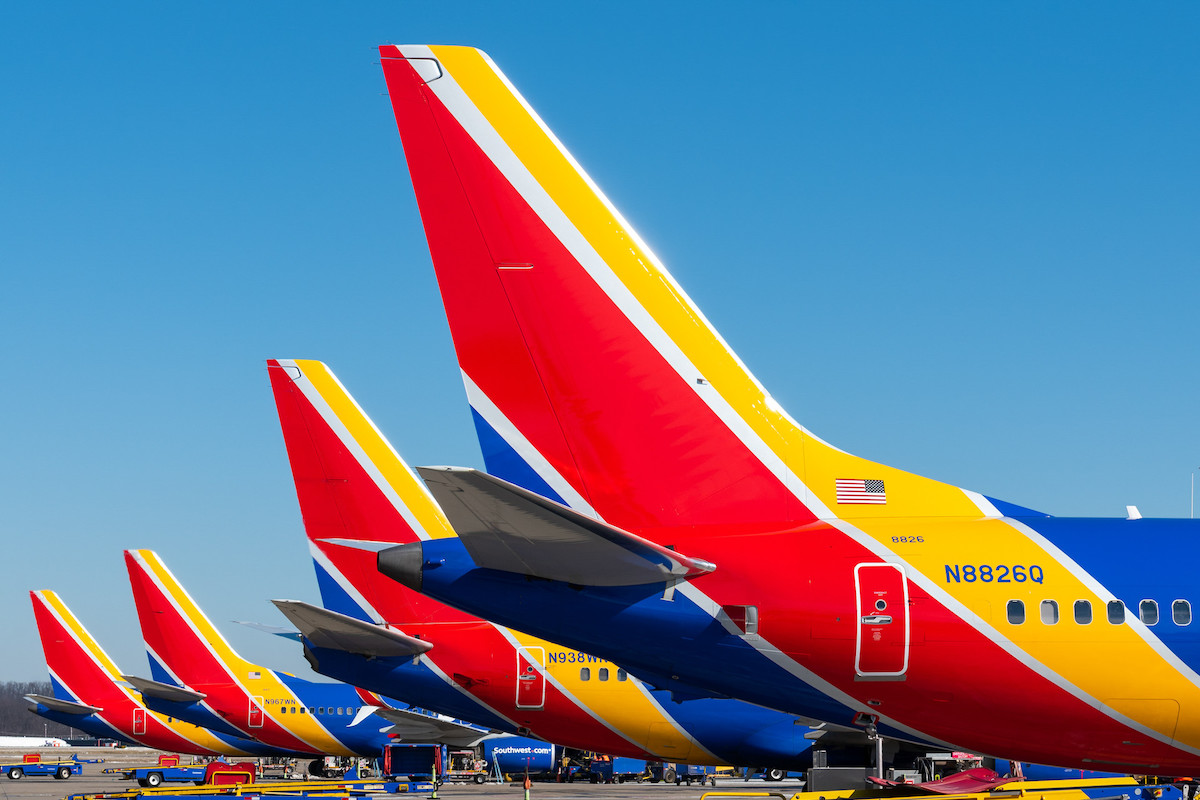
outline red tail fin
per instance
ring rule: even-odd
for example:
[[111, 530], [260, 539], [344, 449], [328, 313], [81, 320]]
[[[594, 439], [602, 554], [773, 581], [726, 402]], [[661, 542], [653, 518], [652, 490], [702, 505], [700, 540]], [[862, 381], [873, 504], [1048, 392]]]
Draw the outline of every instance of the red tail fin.
[[144, 640], [156, 679], [175, 682], [203, 692], [205, 686], [230, 684], [250, 666], [228, 643], [157, 555], [149, 550], [125, 551], [125, 559]]
[[405, 588], [378, 573], [375, 562], [376, 552], [394, 544], [453, 535], [447, 521], [425, 488], [327, 367], [318, 361], [282, 360], [268, 361], [270, 377], [299, 500], [325, 606], [341, 613], [376, 622], [384, 621], [407, 628], [419, 623], [467, 620], [471, 618]]
[[[978, 495], [849, 455], [821, 441], [793, 421], [764, 390], [638, 236], [488, 58], [470, 47], [381, 47], [384, 71], [465, 382], [491, 471], [535, 489], [517, 473], [534, 471], [567, 504], [632, 532], [667, 526], [739, 525], [773, 528], [821, 518], [995, 513]], [[887, 487], [868, 503], [847, 501], [836, 489], [845, 480]]]
[[127, 706], [138, 703], [129, 691], [118, 685], [120, 673], [116, 665], [53, 591], [30, 591], [35, 618], [47, 664], [57, 696], [77, 702], [108, 708]]

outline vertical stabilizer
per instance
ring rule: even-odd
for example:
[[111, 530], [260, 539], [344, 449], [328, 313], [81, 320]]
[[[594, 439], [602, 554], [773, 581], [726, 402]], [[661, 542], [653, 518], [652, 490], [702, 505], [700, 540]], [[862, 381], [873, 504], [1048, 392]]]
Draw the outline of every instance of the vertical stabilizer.
[[306, 683], [243, 659], [229, 644], [154, 551], [148, 550], [125, 551], [125, 558], [144, 639], [156, 679], [206, 694], [206, 705], [247, 736], [261, 740], [274, 747], [300, 753], [354, 754], [312, 714], [283, 715], [284, 707], [294, 710], [307, 705], [293, 687]]
[[[626, 530], [730, 524], [768, 528], [789, 527], [818, 518], [996, 515], [995, 506], [976, 494], [847, 454], [807, 432], [772, 399], [631, 227], [488, 57], [471, 47], [381, 46], [382, 63], [459, 360], [489, 470]], [[853, 485], [871, 496], [848, 495]]]
[[155, 679], [202, 691], [204, 686], [238, 680], [237, 676], [261, 669], [242, 658], [223, 637], [158, 556], [151, 550], [125, 550], [126, 563], [144, 640]]
[[392, 545], [453, 536], [453, 531], [429, 492], [327, 366], [317, 361], [278, 359], [267, 364], [305, 527], [325, 607], [360, 619], [408, 627], [422, 623], [470, 620], [466, 615], [402, 587], [381, 575], [376, 568], [376, 552]]

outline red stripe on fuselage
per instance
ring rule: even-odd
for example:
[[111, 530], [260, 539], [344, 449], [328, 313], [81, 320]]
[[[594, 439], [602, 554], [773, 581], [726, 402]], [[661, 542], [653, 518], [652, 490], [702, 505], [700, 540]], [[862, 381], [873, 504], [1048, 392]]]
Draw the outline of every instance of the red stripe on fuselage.
[[855, 564], [880, 562], [874, 554], [834, 528], [818, 522], [784, 534], [705, 535], [687, 541], [688, 552], [716, 560], [718, 571], [692, 582], [719, 603], [758, 605], [760, 634], [806, 668], [865, 704], [877, 713], [910, 726], [927, 735], [984, 753], [1038, 763], [1047, 761], [1083, 763], [1084, 758], [1116, 764], [1150, 760], [1186, 774], [1195, 767], [1196, 758], [1128, 728], [1021, 663], [910, 580], [908, 586], [912, 636], [907, 673], [903, 681], [855, 681], [854, 672], [856, 630]]

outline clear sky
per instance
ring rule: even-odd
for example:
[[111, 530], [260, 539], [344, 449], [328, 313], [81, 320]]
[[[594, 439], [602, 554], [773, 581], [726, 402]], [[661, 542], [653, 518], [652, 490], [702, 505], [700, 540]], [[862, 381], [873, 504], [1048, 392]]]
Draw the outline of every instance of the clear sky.
[[230, 624], [231, 618], [284, 624], [268, 598], [318, 599], [263, 361], [274, 356], [326, 360], [410, 463], [481, 465], [375, 49], [381, 42], [469, 44], [485, 48], [652, 247], [757, 376], [797, 419], [830, 442], [861, 455], [1056, 514], [1118, 516], [1134, 503], [1148, 516], [1188, 516], [1190, 477], [1199, 465], [1196, 301], [1200, 284], [1200, 5], [1193, 3], [736, 3], [392, 2], [4, 3], [0, 14], [0, 320], [5, 364], [0, 389], [1, 681], [45, 678], [26, 591], [55, 588], [126, 671], [147, 673], [120, 551], [153, 547], [246, 656], [308, 675], [296, 645]]

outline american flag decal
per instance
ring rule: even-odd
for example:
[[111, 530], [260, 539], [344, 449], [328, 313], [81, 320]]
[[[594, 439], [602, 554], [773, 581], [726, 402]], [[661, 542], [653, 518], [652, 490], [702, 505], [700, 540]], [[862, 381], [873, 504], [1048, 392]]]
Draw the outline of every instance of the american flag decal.
[[883, 480], [863, 479], [836, 479], [836, 503], [841, 504], [886, 504], [886, 494]]

